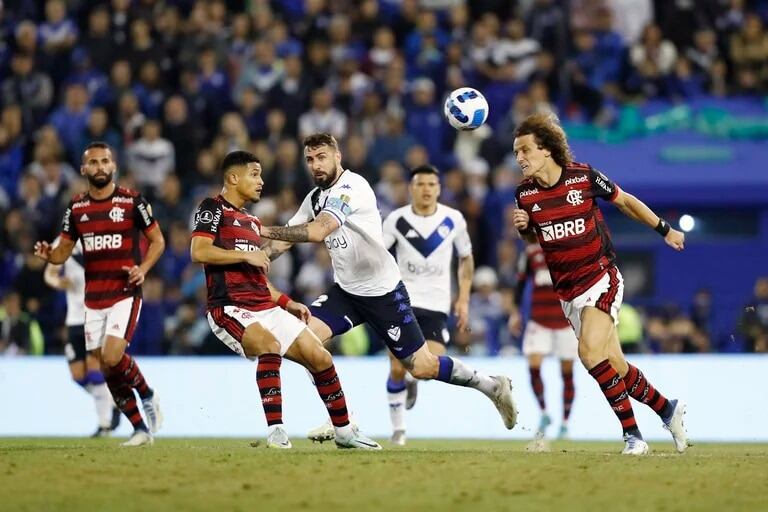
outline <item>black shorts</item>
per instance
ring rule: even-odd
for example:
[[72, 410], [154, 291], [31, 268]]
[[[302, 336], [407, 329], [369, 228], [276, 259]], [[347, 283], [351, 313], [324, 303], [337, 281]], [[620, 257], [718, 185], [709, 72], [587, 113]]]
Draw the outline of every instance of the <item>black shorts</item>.
[[424, 345], [425, 340], [410, 304], [410, 298], [404, 285], [401, 281], [393, 291], [381, 296], [368, 297], [349, 294], [335, 284], [325, 293], [312, 303], [310, 307], [312, 314], [329, 326], [334, 336], [341, 334], [362, 323], [367, 323], [386, 343], [388, 347], [399, 360], [411, 355]]
[[84, 361], [86, 357], [86, 352], [84, 326], [82, 325], [75, 326], [67, 326], [67, 342], [65, 346], [65, 355], [69, 363], [80, 361]]
[[449, 341], [449, 332], [447, 326], [447, 315], [441, 312], [418, 308], [412, 308], [417, 321], [426, 340], [439, 342], [446, 346]]

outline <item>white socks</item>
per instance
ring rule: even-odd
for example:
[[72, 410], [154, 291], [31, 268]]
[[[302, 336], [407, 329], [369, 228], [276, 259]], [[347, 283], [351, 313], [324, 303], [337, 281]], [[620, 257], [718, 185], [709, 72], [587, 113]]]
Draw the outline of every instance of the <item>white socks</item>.
[[99, 427], [104, 428], [111, 428], [112, 414], [114, 403], [113, 398], [106, 383], [102, 383], [100, 384], [88, 384], [87, 389], [93, 398], [97, 414]]
[[453, 368], [451, 372], [450, 383], [453, 384], [477, 389], [490, 398], [492, 398], [498, 385], [497, 381], [486, 375], [473, 370], [459, 360], [452, 357], [453, 363]]
[[390, 418], [393, 431], [404, 430], [406, 429], [405, 415], [405, 406], [407, 391], [405, 389], [394, 393], [388, 392], [388, 397]]

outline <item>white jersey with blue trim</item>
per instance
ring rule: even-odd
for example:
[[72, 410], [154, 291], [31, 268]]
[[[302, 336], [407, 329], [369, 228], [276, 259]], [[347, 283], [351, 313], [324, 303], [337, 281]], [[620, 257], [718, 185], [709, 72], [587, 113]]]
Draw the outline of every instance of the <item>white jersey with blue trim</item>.
[[410, 204], [394, 211], [385, 219], [383, 228], [385, 245], [389, 248], [395, 245], [397, 261], [413, 307], [449, 314], [451, 305], [451, 264], [454, 247], [459, 258], [463, 258], [472, 254], [472, 245], [467, 230], [467, 224], [461, 212], [438, 202], [436, 210], [433, 214], [426, 216], [416, 214]]
[[356, 296], [381, 296], [393, 291], [401, 279], [399, 268], [393, 257], [388, 251], [383, 241], [381, 216], [377, 205], [375, 193], [364, 177], [349, 170], [344, 170], [334, 184], [327, 189], [316, 188], [307, 195], [296, 214], [289, 220], [288, 225], [292, 226], [310, 222], [322, 211], [334, 216], [342, 225], [325, 238], [324, 242], [329, 251], [334, 271], [334, 281], [345, 291]]
[[[79, 326], [85, 324], [85, 275], [82, 244], [79, 239], [75, 244], [71, 256], [67, 259], [63, 265], [63, 276], [71, 282], [71, 287], [65, 291], [67, 307], [67, 311], [65, 321], [65, 326]], [[58, 237], [55, 243], [53, 244], [58, 244]]]

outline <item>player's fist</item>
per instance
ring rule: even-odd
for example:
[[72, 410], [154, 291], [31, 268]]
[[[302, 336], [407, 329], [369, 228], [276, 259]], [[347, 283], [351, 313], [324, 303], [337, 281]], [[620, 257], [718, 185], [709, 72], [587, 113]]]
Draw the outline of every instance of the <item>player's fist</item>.
[[522, 334], [522, 327], [521, 316], [517, 307], [513, 307], [510, 313], [507, 326], [509, 331], [513, 336], [518, 337]]
[[37, 241], [34, 246], [34, 255], [48, 262], [52, 248], [48, 242], [44, 241]]
[[300, 320], [306, 324], [308, 323], [312, 315], [308, 307], [302, 303], [294, 301], [291, 301], [286, 305], [285, 310], [295, 316]]
[[252, 266], [262, 268], [266, 272], [268, 272], [270, 267], [270, 260], [266, 253], [260, 250], [252, 251], [246, 253], [246, 263]]
[[676, 250], [680, 251], [684, 249], [685, 236], [684, 233], [671, 228], [665, 237], [665, 242], [671, 247]]
[[530, 219], [528, 213], [524, 210], [518, 208], [514, 208], [512, 215], [512, 219], [513, 223], [517, 230], [521, 232], [527, 230], [529, 226]]
[[454, 311], [456, 318], [456, 326], [459, 331], [465, 332], [469, 332], [469, 301], [466, 299], [458, 299], [455, 303], [454, 307]]
[[145, 278], [145, 274], [143, 270], [137, 265], [130, 266], [122, 266], [122, 270], [128, 272], [128, 278], [129, 284], [136, 286], [140, 286], [144, 282]]

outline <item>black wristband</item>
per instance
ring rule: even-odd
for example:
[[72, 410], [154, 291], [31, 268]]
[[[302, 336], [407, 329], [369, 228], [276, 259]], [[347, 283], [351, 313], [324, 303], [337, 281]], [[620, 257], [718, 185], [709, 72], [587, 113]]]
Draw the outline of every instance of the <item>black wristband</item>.
[[662, 237], [666, 237], [670, 230], [670, 226], [668, 222], [661, 218], [659, 218], [659, 221], [656, 227], [654, 228], [656, 232], [660, 234]]

